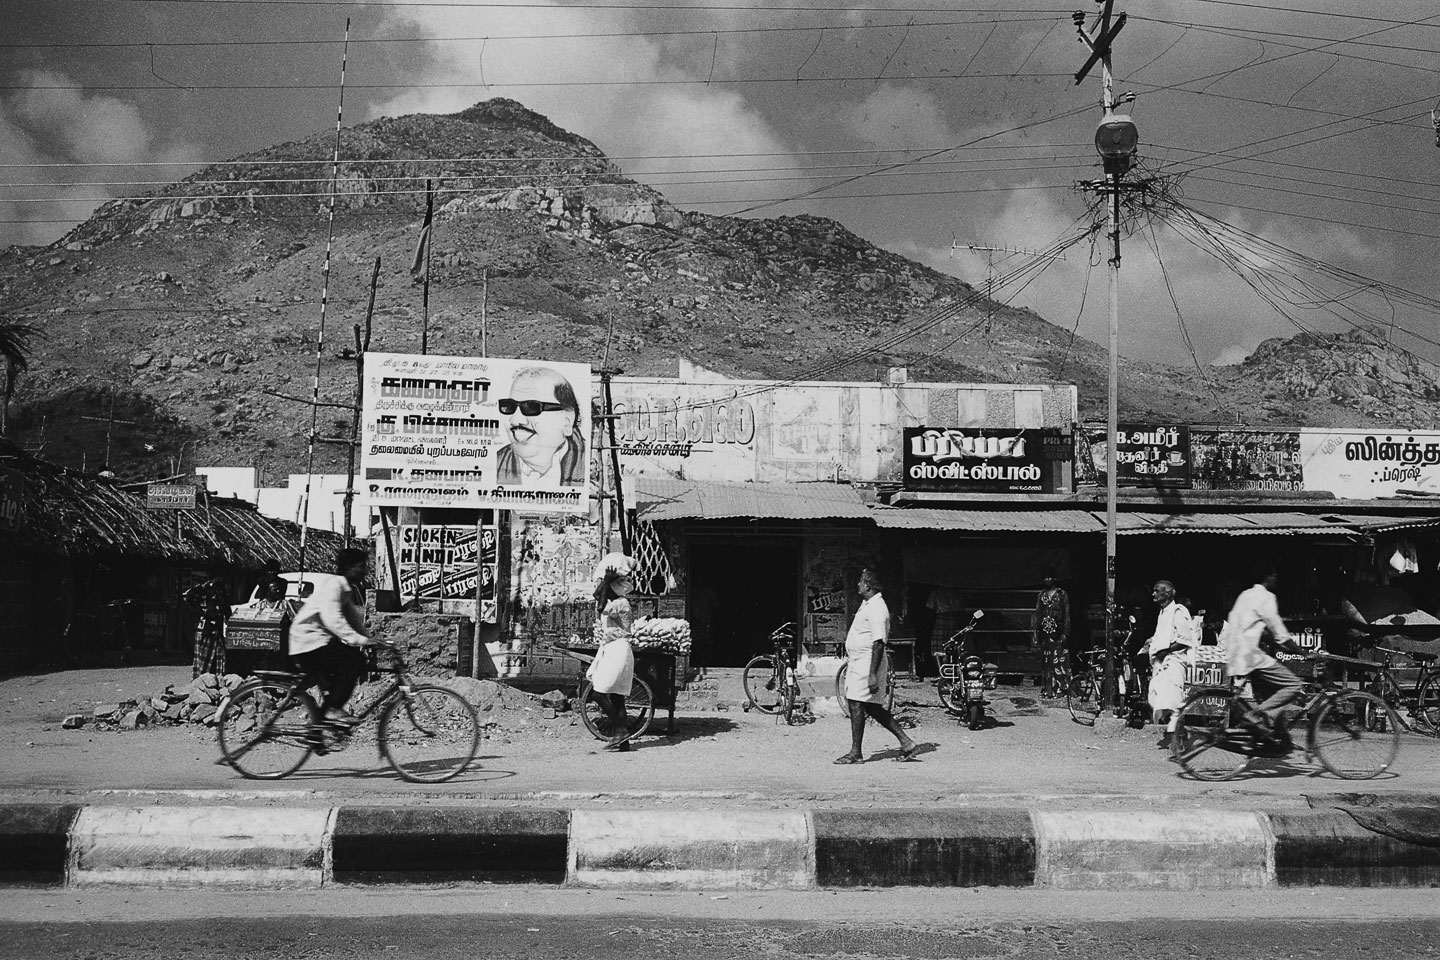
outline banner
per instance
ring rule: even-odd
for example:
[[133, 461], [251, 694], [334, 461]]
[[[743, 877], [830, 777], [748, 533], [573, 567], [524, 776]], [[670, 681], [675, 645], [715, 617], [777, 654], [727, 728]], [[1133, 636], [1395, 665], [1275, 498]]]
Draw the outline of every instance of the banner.
[[1379, 430], [1301, 430], [1299, 455], [1303, 468], [1305, 490], [1331, 492], [1337, 497], [1347, 499], [1378, 499], [1411, 493], [1440, 495], [1440, 432]]
[[196, 487], [192, 485], [178, 484], [163, 484], [153, 483], [146, 486], [146, 507], [151, 510], [164, 509], [192, 510], [196, 509]]
[[1071, 448], [1070, 441], [1057, 430], [966, 428], [922, 428], [906, 428], [903, 432], [903, 481], [905, 489], [953, 492], [1055, 492], [1055, 463], [1069, 461]]
[[1301, 464], [1299, 431], [1226, 430], [1192, 427], [1190, 432], [1192, 487], [1199, 490], [1236, 490], [1299, 491], [1305, 488]]
[[366, 353], [361, 436], [362, 500], [372, 506], [393, 505], [582, 514], [588, 511], [591, 378], [589, 365], [524, 360], [405, 354]]

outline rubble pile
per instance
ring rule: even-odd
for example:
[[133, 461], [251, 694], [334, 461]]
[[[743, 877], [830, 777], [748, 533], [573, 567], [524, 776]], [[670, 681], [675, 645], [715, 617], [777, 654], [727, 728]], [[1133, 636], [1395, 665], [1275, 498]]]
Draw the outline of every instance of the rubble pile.
[[89, 713], [77, 713], [66, 716], [62, 725], [66, 730], [87, 727], [98, 730], [132, 730], [152, 726], [172, 726], [186, 723], [213, 726], [217, 721], [218, 710], [225, 699], [244, 679], [236, 674], [226, 674], [222, 678], [212, 673], [201, 674], [186, 686], [168, 685], [164, 691], [148, 697], [95, 704]]

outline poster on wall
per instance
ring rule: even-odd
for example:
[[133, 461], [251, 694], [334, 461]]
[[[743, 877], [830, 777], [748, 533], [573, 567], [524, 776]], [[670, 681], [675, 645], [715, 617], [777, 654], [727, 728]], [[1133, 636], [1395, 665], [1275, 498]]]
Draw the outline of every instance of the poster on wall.
[[513, 538], [517, 545], [515, 556], [517, 593], [513, 621], [531, 635], [556, 635], [568, 639], [572, 634], [588, 641], [597, 615], [592, 577], [600, 556], [598, 530], [583, 518], [563, 516], [519, 515], [516, 520], [524, 525]]
[[[443, 612], [462, 614], [483, 623], [496, 623], [496, 595], [498, 530], [493, 526], [400, 524], [392, 529], [396, 544], [394, 568], [399, 577], [398, 594], [403, 606], [418, 599], [429, 610], [443, 605]], [[381, 537], [377, 541], [377, 560], [381, 589], [391, 589], [391, 567], [386, 541]], [[475, 612], [478, 589], [479, 615]]]
[[407, 354], [366, 353], [361, 436], [362, 500], [370, 505], [483, 508], [578, 514], [588, 511], [589, 443], [591, 420], [591, 378], [589, 365], [544, 361]]
[[1440, 432], [1382, 430], [1378, 431], [1309, 429], [1300, 432], [1300, 454], [1305, 490], [1329, 492], [1344, 499], [1379, 499], [1411, 494], [1440, 495]]
[[1191, 427], [1190, 434], [1192, 487], [1201, 490], [1301, 491], [1304, 487], [1299, 431], [1254, 431]]
[[[1192, 486], [1190, 429], [1188, 425], [1123, 423], [1117, 425], [1116, 461], [1117, 485], [1131, 487], [1188, 488]], [[1097, 471], [1102, 478], [1105, 470], [1107, 434], [1104, 430], [1090, 433], [1090, 444]]]
[[920, 427], [903, 430], [903, 483], [906, 490], [957, 492], [1006, 492], [1055, 493], [1054, 470], [1049, 468], [1053, 460], [1069, 449], [1069, 445], [1058, 441], [1060, 431], [1033, 429], [938, 428]]

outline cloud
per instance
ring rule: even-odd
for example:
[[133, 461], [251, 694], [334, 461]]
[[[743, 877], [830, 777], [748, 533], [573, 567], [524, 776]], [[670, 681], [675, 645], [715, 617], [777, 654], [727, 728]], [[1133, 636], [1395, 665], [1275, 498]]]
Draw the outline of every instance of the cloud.
[[[0, 244], [47, 244], [90, 215], [104, 200], [149, 188], [129, 189], [123, 178], [132, 175], [125, 167], [100, 166], [177, 158], [195, 152], [182, 142], [164, 142], [143, 121], [139, 109], [113, 97], [90, 95], [71, 87], [73, 80], [54, 70], [30, 70], [19, 73], [20, 89], [0, 100], [0, 163], [9, 164], [15, 185], [0, 197]], [[153, 179], [148, 172], [140, 178]]]
[[929, 91], [886, 82], [861, 101], [842, 110], [843, 119], [850, 131], [862, 141], [877, 146], [953, 143], [959, 139], [951, 132], [938, 98]]
[[557, 35], [626, 32], [613, 13], [537, 3], [522, 8], [488, 8], [475, 12], [417, 6], [401, 8], [391, 27], [434, 37], [489, 36], [488, 41], [451, 41], [433, 44], [412, 88], [370, 105], [371, 117], [423, 113], [454, 113], [492, 96], [515, 99], [564, 128], [592, 140], [631, 177], [654, 185], [679, 205], [748, 195], [745, 172], [762, 168], [793, 169], [792, 149], [735, 87], [706, 84], [712, 72], [724, 77], [738, 54], [732, 38], [682, 36], [570, 37]]

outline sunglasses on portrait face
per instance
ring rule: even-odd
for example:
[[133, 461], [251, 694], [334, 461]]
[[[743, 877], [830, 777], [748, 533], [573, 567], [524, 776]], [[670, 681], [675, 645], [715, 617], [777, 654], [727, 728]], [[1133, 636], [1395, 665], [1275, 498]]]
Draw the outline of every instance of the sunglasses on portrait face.
[[558, 411], [568, 409], [566, 405], [560, 403], [534, 400], [517, 400], [510, 398], [498, 400], [498, 408], [500, 413], [507, 416], [515, 413], [517, 409], [525, 416], [533, 417], [545, 411]]

